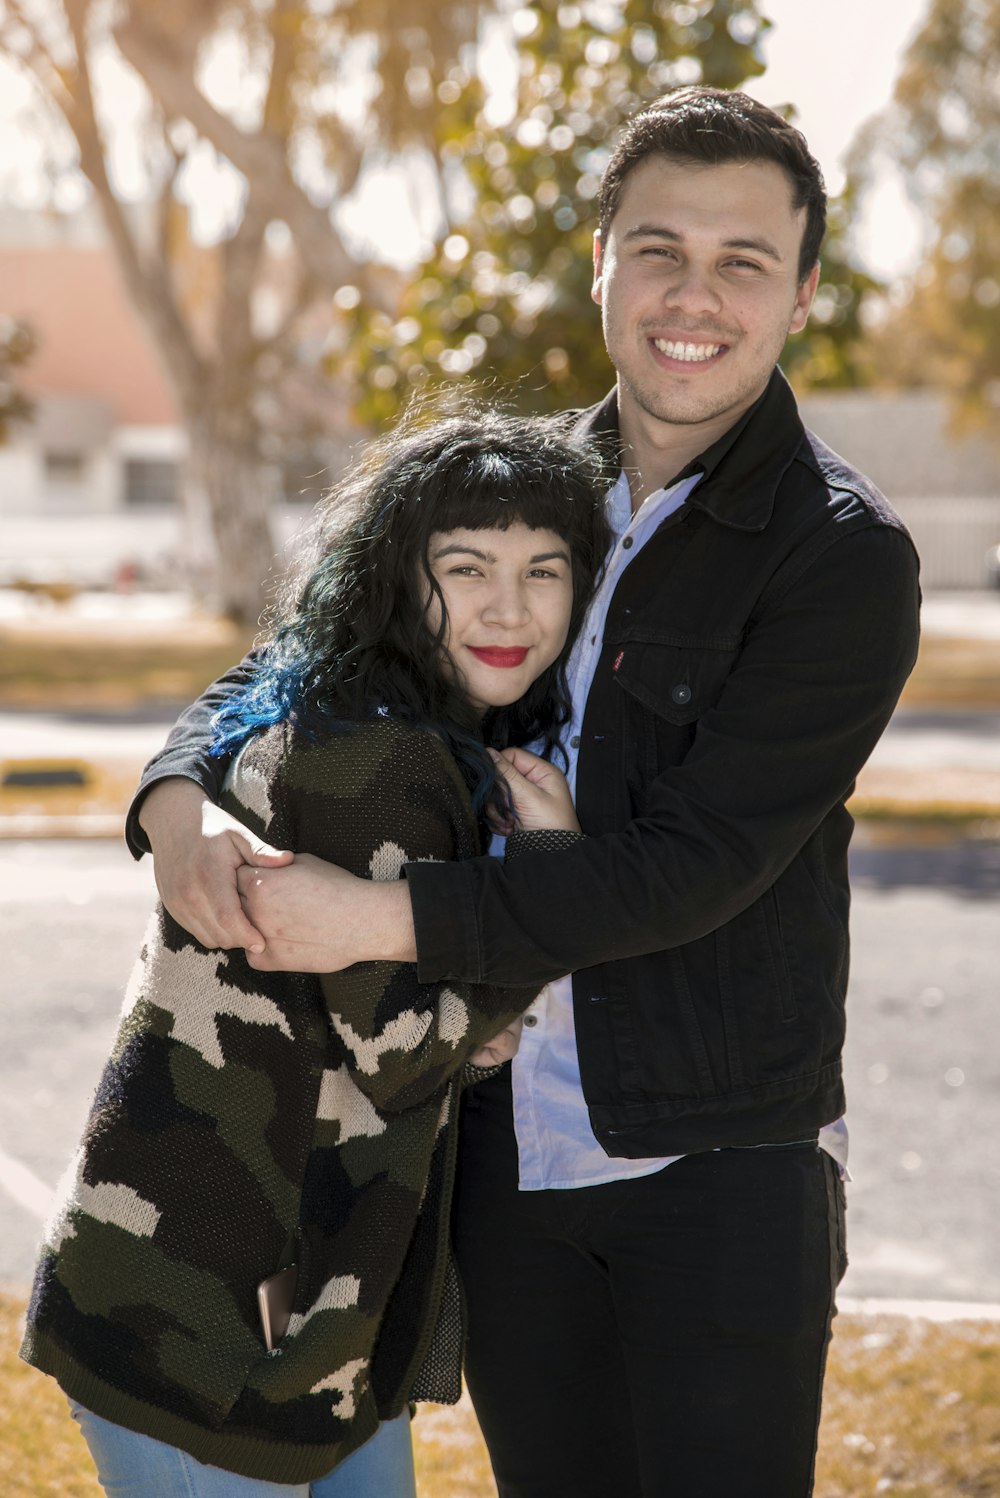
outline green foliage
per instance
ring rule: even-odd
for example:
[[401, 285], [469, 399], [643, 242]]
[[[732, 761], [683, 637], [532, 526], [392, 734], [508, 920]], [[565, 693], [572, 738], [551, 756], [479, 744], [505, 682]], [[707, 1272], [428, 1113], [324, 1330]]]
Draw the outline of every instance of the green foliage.
[[827, 232], [822, 251], [821, 279], [807, 329], [787, 342], [781, 363], [796, 389], [845, 388], [868, 384], [872, 378], [870, 342], [864, 321], [865, 304], [875, 300], [883, 289], [881, 283], [854, 265], [848, 249], [848, 234], [854, 207], [854, 193], [849, 184], [843, 195], [829, 202]]
[[28, 362], [36, 350], [37, 345], [36, 336], [28, 324], [4, 317], [0, 322], [0, 443], [8, 441], [13, 424], [30, 418], [34, 404], [16, 383], [16, 372]]
[[519, 74], [514, 117], [502, 124], [491, 123], [480, 78], [457, 67], [444, 80], [438, 138], [450, 215], [437, 252], [409, 279], [396, 317], [371, 312], [361, 302], [348, 313], [346, 362], [362, 420], [381, 422], [394, 415], [412, 392], [428, 382], [473, 376], [481, 383], [497, 382], [522, 408], [539, 411], [589, 404], [602, 395], [613, 379], [590, 290], [595, 199], [608, 152], [625, 118], [672, 86], [695, 82], [732, 88], [763, 71], [759, 43], [769, 25], [754, 0], [599, 0], [576, 4], [537, 0], [515, 14]]
[[935, 234], [907, 297], [889, 318], [876, 347], [879, 375], [900, 384], [942, 383], [952, 389], [957, 415], [966, 422], [995, 425], [1000, 398], [1000, 95], [996, 84], [1000, 65], [1000, 0], [930, 0], [926, 17], [907, 52], [891, 106], [868, 130], [858, 153], [857, 179], [866, 181], [865, 157], [880, 149], [901, 165], [910, 191], [935, 226]]

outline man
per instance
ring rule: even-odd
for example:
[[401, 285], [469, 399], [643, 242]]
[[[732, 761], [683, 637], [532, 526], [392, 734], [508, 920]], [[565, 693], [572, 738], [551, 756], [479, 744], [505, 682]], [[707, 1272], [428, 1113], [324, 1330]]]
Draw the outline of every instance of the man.
[[473, 1088], [466, 1114], [455, 1240], [468, 1308], [468, 1378], [503, 1498], [798, 1498], [811, 1492], [822, 1382], [836, 1284], [844, 1269], [841, 1059], [847, 967], [847, 799], [915, 660], [918, 624], [917, 562], [907, 535], [875, 488], [804, 430], [777, 362], [787, 335], [804, 327], [817, 284], [826, 206], [821, 174], [797, 130], [745, 95], [695, 87], [670, 94], [628, 124], [603, 181], [593, 283], [617, 387], [575, 425], [611, 448], [621, 469], [608, 499], [617, 540], [572, 668], [573, 716], [566, 743], [584, 841], [512, 860], [412, 866], [396, 885], [362, 884], [329, 867], [254, 847], [225, 823], [200, 841], [193, 832], [219, 775], [206, 756], [208, 714], [239, 672], [192, 708], [142, 782], [173, 776], [141, 805], [166, 904], [209, 945], [247, 945], [259, 967], [330, 969], [368, 958], [417, 959], [422, 977], [550, 984], [529, 1012], [512, 1075]]

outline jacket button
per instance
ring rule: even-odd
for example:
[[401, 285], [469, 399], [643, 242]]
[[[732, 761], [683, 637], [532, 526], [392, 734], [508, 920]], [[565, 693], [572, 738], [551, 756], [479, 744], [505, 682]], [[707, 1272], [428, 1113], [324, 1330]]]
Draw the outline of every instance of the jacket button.
[[683, 706], [690, 702], [692, 695], [692, 690], [688, 684], [683, 683], [674, 686], [671, 691], [671, 699], [676, 705]]
[[570, 740], [570, 746], [574, 748], [578, 748], [581, 741], [579, 735], [574, 735]]
[[631, 549], [633, 542], [633, 538], [630, 536], [626, 536], [622, 542], [623, 549]]
[[537, 1015], [527, 1014], [524, 1017], [524, 1024], [528, 1027], [533, 1027], [537, 1025], [538, 1021]]

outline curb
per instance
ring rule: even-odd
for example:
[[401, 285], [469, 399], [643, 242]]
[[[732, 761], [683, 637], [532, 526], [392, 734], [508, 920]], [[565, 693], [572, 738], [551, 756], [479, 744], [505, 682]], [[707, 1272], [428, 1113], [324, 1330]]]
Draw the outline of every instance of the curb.
[[992, 1302], [971, 1302], [928, 1300], [841, 1297], [837, 1299], [837, 1310], [843, 1314], [866, 1317], [891, 1316], [925, 1320], [941, 1324], [960, 1321], [1000, 1322], [1000, 1304]]

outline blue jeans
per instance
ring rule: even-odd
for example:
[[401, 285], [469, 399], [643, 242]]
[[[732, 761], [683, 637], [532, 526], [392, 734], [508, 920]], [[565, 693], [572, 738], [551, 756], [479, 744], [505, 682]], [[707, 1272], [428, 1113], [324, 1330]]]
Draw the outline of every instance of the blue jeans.
[[224, 1498], [416, 1498], [409, 1415], [405, 1411], [401, 1416], [380, 1426], [373, 1437], [326, 1476], [306, 1484], [280, 1484], [248, 1478], [197, 1461], [184, 1451], [104, 1420], [71, 1400], [70, 1408], [83, 1433], [96, 1466], [100, 1483], [109, 1498]]

